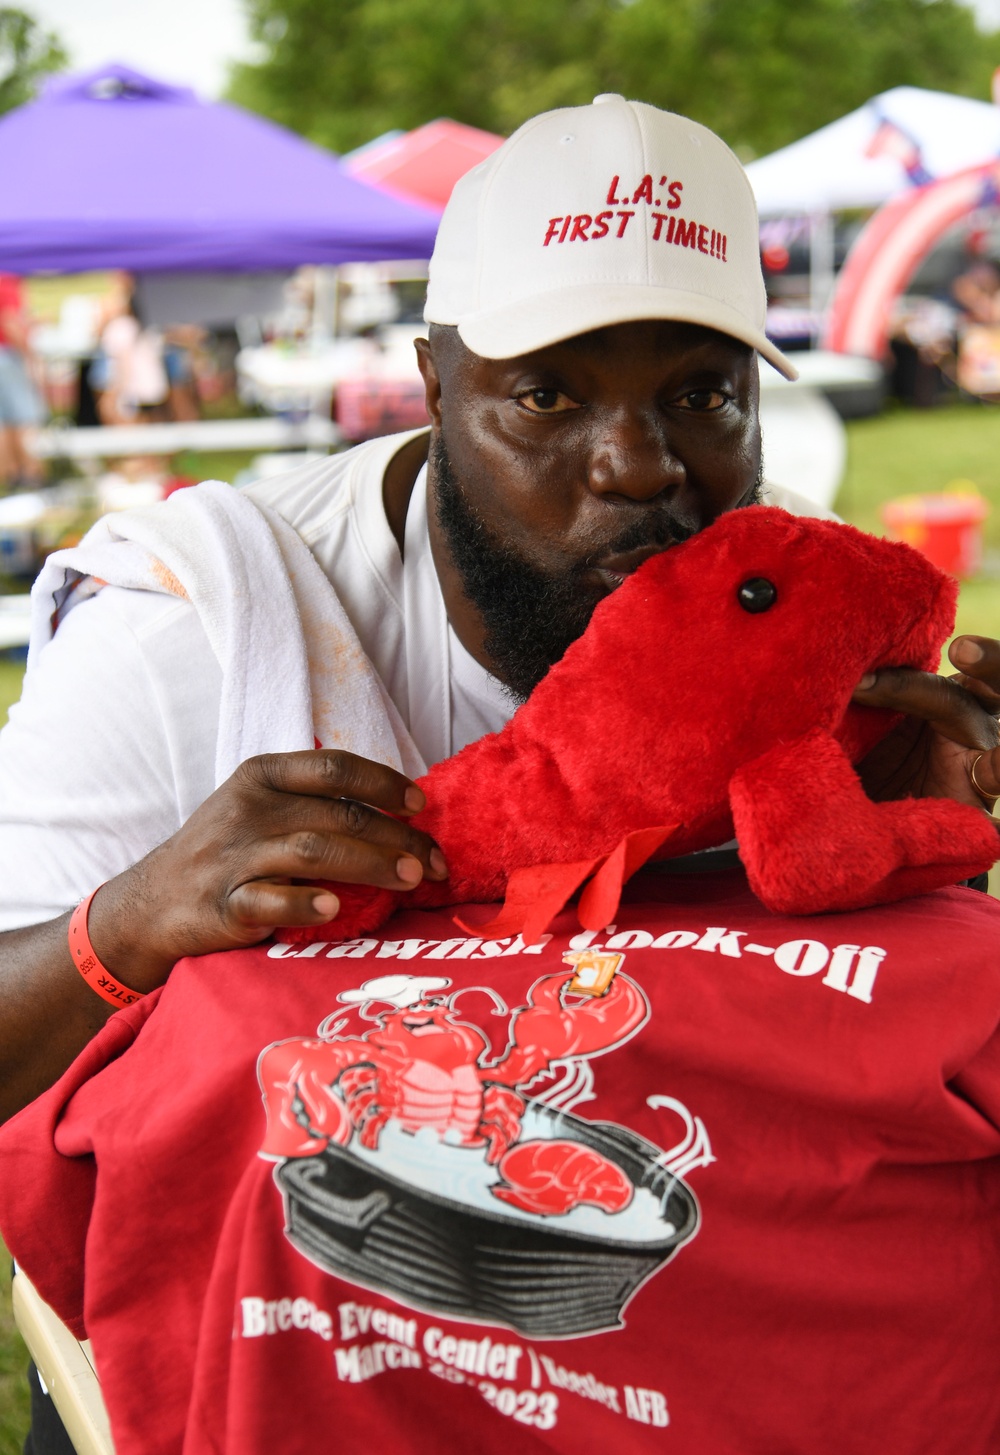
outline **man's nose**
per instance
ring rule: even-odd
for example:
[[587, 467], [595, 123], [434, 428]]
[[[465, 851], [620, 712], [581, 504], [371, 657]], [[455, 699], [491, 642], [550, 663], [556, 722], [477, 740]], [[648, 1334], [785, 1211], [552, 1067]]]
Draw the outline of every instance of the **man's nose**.
[[623, 412], [612, 420], [605, 421], [590, 452], [588, 482], [593, 494], [605, 496], [616, 495], [636, 501], [648, 500], [683, 483], [685, 476], [684, 465], [672, 451], [663, 421], [633, 411]]

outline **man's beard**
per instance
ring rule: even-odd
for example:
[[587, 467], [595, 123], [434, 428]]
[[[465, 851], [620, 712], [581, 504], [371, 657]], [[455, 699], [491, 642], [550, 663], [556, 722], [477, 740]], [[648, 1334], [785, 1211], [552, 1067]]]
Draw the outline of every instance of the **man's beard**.
[[[465, 496], [451, 463], [443, 438], [439, 434], [432, 443], [431, 460], [434, 471], [437, 519], [468, 599], [477, 608], [485, 627], [484, 645], [494, 670], [514, 698], [522, 702], [585, 629], [601, 596], [585, 578], [597, 563], [589, 558], [557, 571], [547, 571], [525, 559], [512, 546], [499, 539]], [[696, 532], [678, 521], [667, 501], [649, 503], [619, 536], [600, 545], [601, 559], [649, 545], [669, 546], [688, 538]], [[759, 503], [763, 481], [762, 466], [754, 486], [740, 505]]]

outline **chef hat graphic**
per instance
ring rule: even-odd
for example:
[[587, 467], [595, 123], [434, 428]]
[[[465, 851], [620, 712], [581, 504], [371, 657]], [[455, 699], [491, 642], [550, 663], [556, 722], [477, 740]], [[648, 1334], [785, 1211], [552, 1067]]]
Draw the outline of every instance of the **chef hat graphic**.
[[419, 1003], [433, 992], [446, 989], [452, 983], [448, 977], [413, 976], [401, 974], [393, 974], [366, 980], [360, 988], [344, 991], [338, 995], [338, 1001], [344, 1004], [361, 1006], [363, 1015], [370, 1004], [378, 1002], [386, 1003], [398, 1009], [406, 1009]]

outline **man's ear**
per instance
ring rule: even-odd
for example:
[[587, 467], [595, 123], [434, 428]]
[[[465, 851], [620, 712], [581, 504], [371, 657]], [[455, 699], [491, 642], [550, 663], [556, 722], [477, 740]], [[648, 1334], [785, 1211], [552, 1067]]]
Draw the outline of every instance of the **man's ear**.
[[418, 365], [424, 382], [426, 408], [432, 423], [436, 428], [440, 428], [441, 418], [441, 384], [438, 369], [434, 359], [431, 345], [428, 340], [419, 338], [415, 340]]

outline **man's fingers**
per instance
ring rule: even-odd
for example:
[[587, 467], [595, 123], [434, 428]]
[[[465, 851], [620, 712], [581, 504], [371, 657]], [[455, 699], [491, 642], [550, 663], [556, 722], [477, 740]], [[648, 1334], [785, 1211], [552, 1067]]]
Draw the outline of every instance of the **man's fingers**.
[[306, 830], [301, 830], [262, 843], [250, 861], [251, 880], [286, 879], [331, 880], [401, 891], [413, 888], [424, 876], [424, 868], [420, 859], [408, 853], [400, 853], [393, 845], [384, 845]]
[[948, 649], [949, 660], [963, 674], [981, 683], [1000, 697], [1000, 641], [980, 636], [965, 635], [954, 638]]
[[971, 693], [992, 716], [997, 717], [1000, 713], [1000, 694], [987, 684], [963, 673], [957, 673], [950, 679]]
[[330, 800], [283, 794], [276, 829], [290, 836], [294, 833], [308, 832], [366, 842], [385, 849], [396, 856], [406, 855], [419, 861], [430, 878], [441, 879], [447, 877], [447, 868], [442, 854], [430, 836], [365, 804], [347, 799]]
[[308, 886], [285, 885], [259, 880], [242, 884], [228, 896], [228, 909], [231, 916], [241, 927], [254, 932], [254, 938], [264, 938], [278, 925], [312, 926], [329, 921], [339, 912], [339, 901], [332, 892]]
[[235, 775], [253, 789], [268, 788], [284, 793], [357, 800], [393, 814], [408, 815], [418, 812], [425, 804], [424, 794], [411, 780], [395, 770], [350, 753], [331, 748], [287, 753], [261, 755], [242, 764]]
[[955, 681], [932, 674], [899, 668], [882, 670], [861, 679], [865, 683], [874, 678], [870, 686], [859, 686], [853, 697], [858, 704], [889, 709], [924, 720], [945, 737], [968, 748], [993, 749], [1000, 740], [1000, 730], [995, 719], [974, 696]]

